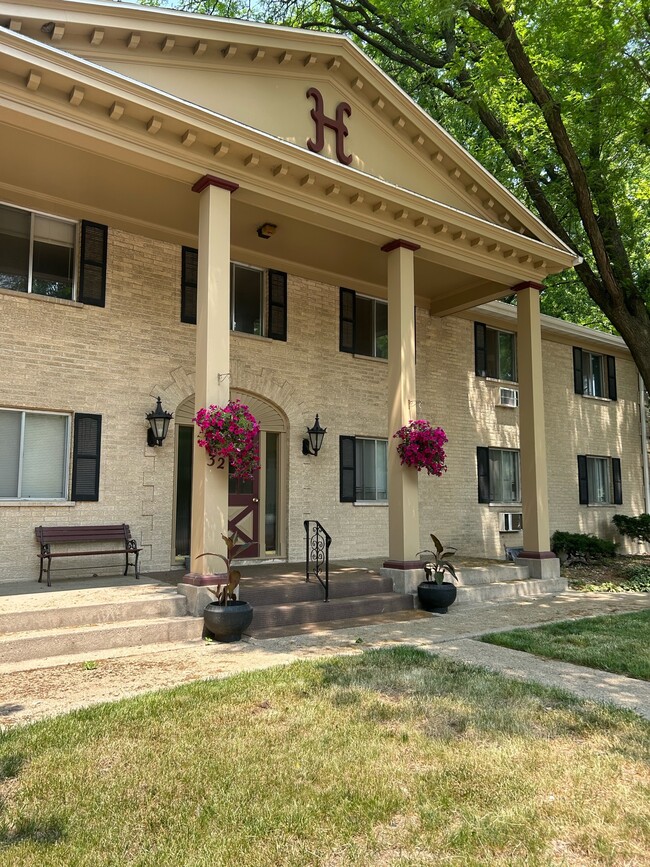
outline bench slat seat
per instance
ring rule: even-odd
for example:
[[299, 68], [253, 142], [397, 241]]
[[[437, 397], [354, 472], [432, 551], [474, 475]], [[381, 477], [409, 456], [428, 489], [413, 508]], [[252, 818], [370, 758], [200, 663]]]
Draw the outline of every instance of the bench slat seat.
[[[133, 565], [136, 579], [139, 579], [139, 554], [142, 549], [131, 536], [129, 525], [125, 524], [113, 525], [48, 527], [42, 526], [35, 528], [35, 533], [42, 550], [36, 555], [40, 558], [39, 584], [42, 580], [44, 561], [47, 561], [47, 587], [51, 586], [50, 568], [52, 559], [57, 557], [98, 556], [109, 554], [123, 554], [125, 558], [125, 576], [129, 567]], [[75, 543], [91, 543], [94, 542], [121, 542], [120, 547], [105, 548], [97, 550], [74, 550], [52, 551], [51, 545], [67, 545]], [[135, 557], [133, 564], [129, 560], [129, 554]]]

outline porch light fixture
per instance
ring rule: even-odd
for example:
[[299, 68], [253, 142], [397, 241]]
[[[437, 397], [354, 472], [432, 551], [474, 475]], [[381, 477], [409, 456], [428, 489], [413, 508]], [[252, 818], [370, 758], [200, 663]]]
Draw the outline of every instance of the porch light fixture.
[[317, 413], [313, 427], [307, 429], [308, 438], [303, 439], [302, 449], [303, 455], [312, 455], [316, 457], [322, 446], [323, 439], [327, 429], [320, 426], [318, 413]]
[[264, 223], [257, 228], [257, 236], [263, 239], [268, 239], [272, 237], [275, 233], [277, 229], [277, 225], [269, 223]]
[[148, 446], [161, 446], [167, 435], [170, 422], [174, 415], [163, 410], [160, 397], [158, 397], [155, 410], [146, 414], [146, 418], [150, 426], [147, 432], [147, 442]]

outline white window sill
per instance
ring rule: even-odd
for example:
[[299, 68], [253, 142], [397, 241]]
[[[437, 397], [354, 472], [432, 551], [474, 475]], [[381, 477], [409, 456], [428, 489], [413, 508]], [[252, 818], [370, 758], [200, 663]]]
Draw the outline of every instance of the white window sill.
[[607, 508], [623, 508], [623, 506], [612, 503], [590, 503], [585, 505], [589, 508], [594, 508], [598, 509]]
[[361, 359], [372, 362], [378, 362], [387, 365], [389, 360], [384, 358], [379, 357], [353, 353], [353, 357], [356, 359]]
[[78, 301], [42, 295], [34, 293], [28, 293], [5, 289], [0, 289], [0, 295], [11, 297], [15, 299], [25, 300], [30, 299], [42, 302], [51, 303], [62, 305], [75, 308], [85, 308], [84, 304]]
[[384, 507], [388, 506], [388, 500], [358, 500], [353, 503], [354, 506], [363, 507], [375, 506]]
[[37, 507], [41, 508], [60, 507], [72, 507], [76, 506], [76, 501], [62, 500], [39, 500], [35, 498], [28, 499], [0, 500], [0, 507]]
[[508, 535], [512, 534], [521, 533], [523, 532], [523, 528], [519, 530], [499, 530], [500, 535]]
[[477, 378], [482, 379], [494, 386], [516, 388], [520, 387], [518, 381], [508, 380], [501, 379], [487, 376], [483, 377], [476, 376]]
[[230, 332], [231, 336], [254, 340], [269, 343], [273, 343], [284, 342], [286, 341], [276, 341], [269, 337], [231, 329]]
[[613, 402], [610, 398], [602, 396], [598, 396], [586, 394], [580, 396], [585, 399], [597, 402], [604, 403], [609, 403]]
[[522, 511], [522, 502], [490, 502], [487, 504], [480, 504], [483, 505], [487, 505], [492, 508], [497, 508], [501, 510], [514, 511]]

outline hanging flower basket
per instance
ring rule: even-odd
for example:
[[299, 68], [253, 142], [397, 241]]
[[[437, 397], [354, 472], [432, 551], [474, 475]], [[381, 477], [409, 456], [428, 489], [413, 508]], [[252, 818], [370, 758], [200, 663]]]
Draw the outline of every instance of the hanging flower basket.
[[419, 471], [426, 469], [427, 473], [440, 477], [447, 469], [444, 445], [449, 441], [443, 429], [439, 427], [435, 428], [426, 420], [415, 420], [399, 429], [392, 437], [398, 439], [397, 450], [402, 465], [414, 467]]
[[260, 426], [246, 405], [235, 399], [222, 408], [211, 404], [208, 408], [201, 408], [193, 419], [200, 430], [198, 445], [205, 449], [212, 461], [223, 459], [232, 469], [232, 476], [242, 479], [250, 479], [259, 466], [258, 438]]

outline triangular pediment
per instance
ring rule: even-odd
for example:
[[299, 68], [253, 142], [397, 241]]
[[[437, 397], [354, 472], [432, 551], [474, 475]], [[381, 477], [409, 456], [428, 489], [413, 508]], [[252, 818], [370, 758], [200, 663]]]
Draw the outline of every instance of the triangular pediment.
[[[331, 34], [302, 31], [125, 4], [57, 1], [45, 5], [34, 0], [16, 4], [0, 3], [0, 23], [32, 38], [165, 93], [312, 152], [322, 131], [321, 157], [350, 168], [458, 211], [555, 246], [567, 249], [551, 232], [371, 62], [350, 40]], [[329, 127], [327, 118], [334, 121], [337, 117], [347, 127], [346, 137]], [[322, 97], [323, 126], [313, 118]]]

